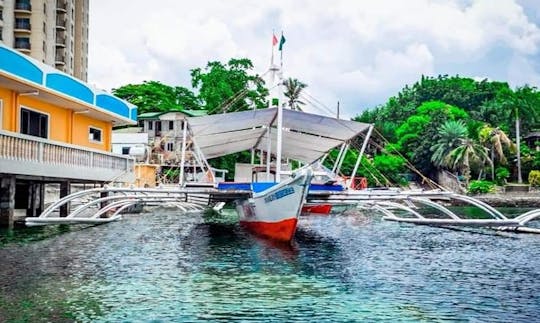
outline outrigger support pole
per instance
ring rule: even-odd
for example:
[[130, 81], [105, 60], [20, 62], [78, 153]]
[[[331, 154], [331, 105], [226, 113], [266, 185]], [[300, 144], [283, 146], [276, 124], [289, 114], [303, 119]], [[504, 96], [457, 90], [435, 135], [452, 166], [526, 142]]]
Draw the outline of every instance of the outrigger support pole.
[[364, 153], [366, 147], [374, 127], [373, 125], [369, 125], [368, 131], [365, 138], [360, 151], [351, 176], [350, 181], [351, 182], [347, 183], [347, 187], [349, 187], [354, 183], [354, 179]]
[[339, 159], [337, 167], [335, 172], [336, 176], [340, 172], [342, 164], [345, 158], [349, 148], [350, 144], [351, 143], [347, 143], [343, 152], [341, 159]]
[[268, 138], [267, 142], [266, 161], [266, 181], [269, 182], [270, 180], [270, 174], [271, 166], [270, 168], [271, 160], [271, 129], [270, 124], [267, 129], [267, 138]]
[[344, 142], [341, 146], [340, 151], [337, 157], [332, 170], [333, 173], [337, 174], [337, 167], [342, 155], [346, 144]]
[[182, 149], [181, 154], [180, 170], [179, 177], [179, 182], [180, 186], [183, 186], [184, 182], [184, 173], [185, 159], [186, 149], [187, 129], [187, 121], [184, 119], [182, 123], [183, 127]]
[[278, 88], [279, 93], [278, 98], [277, 122], [277, 132], [276, 155], [276, 182], [280, 183], [281, 175], [281, 169], [282, 149], [283, 115], [283, 106], [282, 102], [283, 98], [283, 81], [280, 74]]

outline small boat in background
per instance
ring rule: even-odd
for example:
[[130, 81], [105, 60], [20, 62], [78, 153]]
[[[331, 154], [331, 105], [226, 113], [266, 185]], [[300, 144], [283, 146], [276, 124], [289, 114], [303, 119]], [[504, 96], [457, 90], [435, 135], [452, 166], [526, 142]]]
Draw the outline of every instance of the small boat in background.
[[303, 205], [302, 209], [302, 213], [304, 214], [309, 213], [326, 215], [330, 214], [330, 213], [332, 209], [332, 205], [330, 204], [313, 204], [307, 203]]

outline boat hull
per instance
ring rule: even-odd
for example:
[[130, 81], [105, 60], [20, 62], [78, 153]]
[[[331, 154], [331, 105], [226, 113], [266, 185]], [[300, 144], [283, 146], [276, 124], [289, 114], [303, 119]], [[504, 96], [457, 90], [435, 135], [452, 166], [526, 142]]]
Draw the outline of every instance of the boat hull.
[[245, 228], [254, 233], [272, 239], [280, 241], [291, 241], [294, 235], [302, 205], [305, 200], [312, 175], [311, 168], [306, 168], [297, 172], [294, 177], [280, 183], [266, 190], [259, 193], [255, 193], [252, 198], [237, 201], [237, 211], [239, 215], [240, 224]]
[[302, 213], [310, 213], [327, 215], [331, 213], [332, 205], [330, 204], [313, 204], [307, 205], [307, 204], [302, 207]]

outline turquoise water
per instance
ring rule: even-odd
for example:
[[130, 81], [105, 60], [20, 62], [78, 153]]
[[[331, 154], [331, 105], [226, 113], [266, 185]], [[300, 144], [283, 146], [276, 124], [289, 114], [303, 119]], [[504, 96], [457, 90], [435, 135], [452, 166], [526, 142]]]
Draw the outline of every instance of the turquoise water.
[[154, 212], [129, 216], [119, 222], [93, 227], [58, 227], [18, 230], [10, 236], [3, 230], [0, 249], [0, 321], [106, 322], [247, 321], [441, 321], [445, 320], [502, 322], [515, 321], [531, 322], [540, 318], [540, 237], [479, 230], [466, 231], [416, 226], [383, 221], [379, 218], [356, 215], [303, 218], [292, 246], [276, 244], [256, 238], [245, 232], [231, 219], [215, 224], [206, 223], [200, 215], [185, 215], [162, 209]]

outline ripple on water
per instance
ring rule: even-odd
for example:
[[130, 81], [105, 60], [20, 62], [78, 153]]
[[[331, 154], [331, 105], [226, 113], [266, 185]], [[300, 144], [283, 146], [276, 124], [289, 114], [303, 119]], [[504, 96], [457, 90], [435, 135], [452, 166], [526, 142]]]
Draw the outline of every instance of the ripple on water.
[[16, 320], [139, 321], [255, 320], [364, 321], [422, 321], [443, 320], [530, 321], [540, 317], [540, 288], [539, 284], [540, 244], [538, 237], [525, 235], [498, 235], [485, 231], [468, 232], [382, 222], [376, 218], [353, 216], [336, 216], [302, 219], [293, 245], [277, 244], [248, 235], [234, 223], [207, 224], [200, 216], [178, 214], [170, 210], [158, 210], [153, 213], [128, 216], [122, 221], [81, 230], [67, 231], [44, 239], [23, 244], [7, 244], [0, 251], [0, 279], [1, 285], [0, 316]]

